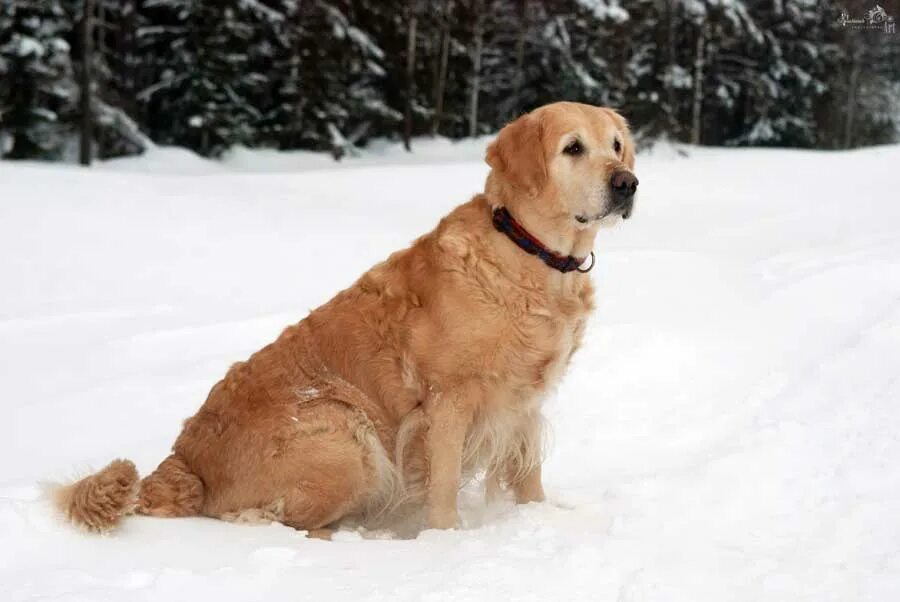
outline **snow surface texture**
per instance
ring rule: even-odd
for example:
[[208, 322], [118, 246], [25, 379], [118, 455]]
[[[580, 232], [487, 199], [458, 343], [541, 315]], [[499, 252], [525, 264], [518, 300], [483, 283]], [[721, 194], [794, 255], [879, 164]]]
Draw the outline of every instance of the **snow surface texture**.
[[37, 481], [69, 478], [120, 456], [133, 458], [144, 475], [164, 457], [184, 418], [192, 414], [231, 362], [244, 358], [390, 253], [434, 226], [440, 216], [481, 188], [483, 140], [473, 144], [419, 143], [413, 160], [393, 150], [335, 166], [309, 154], [269, 155], [242, 150], [215, 164], [168, 148], [87, 171], [72, 167], [0, 163], [0, 342], [0, 599], [74, 601], [481, 600], [752, 601], [887, 601], [900, 599], [900, 206], [896, 178], [900, 146], [841, 153], [762, 150], [661, 149], [638, 158], [641, 186], [634, 219], [599, 234], [595, 271], [599, 305], [583, 345], [547, 411], [556, 436], [545, 469], [547, 503], [518, 507], [507, 501], [485, 508], [475, 485], [460, 494], [464, 529], [398, 541], [344, 530], [333, 543], [309, 539], [288, 527], [235, 525], [206, 519], [129, 518], [112, 537], [87, 536], [61, 523], [41, 498]]

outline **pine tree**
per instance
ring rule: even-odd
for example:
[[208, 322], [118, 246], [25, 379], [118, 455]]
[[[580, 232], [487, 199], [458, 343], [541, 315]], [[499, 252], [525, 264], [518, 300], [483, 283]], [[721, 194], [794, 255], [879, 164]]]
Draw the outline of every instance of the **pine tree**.
[[9, 0], [0, 5], [0, 156], [14, 158], [62, 159], [71, 138], [78, 94], [70, 58], [70, 46], [66, 39], [71, 30], [71, 24], [60, 0]]
[[269, 98], [269, 81], [274, 63], [274, 42], [277, 38], [275, 31], [284, 20], [284, 14], [257, 0], [230, 0], [220, 3], [198, 2], [191, 23], [191, 45], [196, 60], [195, 69], [188, 78], [184, 101], [189, 108], [184, 133], [188, 144], [203, 154], [215, 156], [233, 145], [255, 146], [257, 130], [262, 124], [265, 107]]
[[196, 0], [144, 0], [138, 5], [135, 17], [135, 38], [136, 54], [133, 60], [134, 84], [134, 119], [157, 143], [189, 146], [191, 129], [188, 122], [195, 109], [192, 97], [188, 94], [190, 81], [197, 67], [197, 58], [193, 43], [192, 29], [197, 5]]
[[[668, 137], [705, 144], [843, 147], [896, 140], [900, 132], [900, 36], [847, 31], [835, 26], [838, 0], [813, 3], [806, 0], [559, 0], [220, 0], [93, 0], [97, 8], [92, 98], [97, 148], [101, 157], [136, 152], [155, 142], [180, 145], [214, 157], [233, 145], [324, 150], [340, 158], [376, 137], [399, 138], [405, 130], [404, 110], [409, 107], [411, 135], [441, 134], [456, 138], [492, 132], [523, 112], [550, 101], [572, 100], [616, 107], [628, 117], [640, 138]], [[61, 158], [79, 116], [76, 74], [82, 59], [77, 33], [82, 0], [8, 0], [0, 5], [0, 150], [3, 156]], [[415, 8], [416, 23], [410, 55], [410, 6]]]
[[609, 82], [610, 90], [602, 102], [618, 109], [631, 123], [635, 135], [639, 140], [667, 135], [676, 139], [681, 133], [681, 124], [676, 115], [678, 110], [676, 88], [669, 86], [675, 68], [680, 68], [678, 62], [670, 64], [670, 60], [678, 60], [678, 51], [669, 47], [669, 7], [675, 3], [655, 0], [636, 0], [628, 3], [627, 19], [621, 14], [614, 20], [607, 19], [604, 41], [614, 40], [618, 43], [597, 44], [599, 48], [612, 49], [604, 54], [612, 72]]
[[308, 147], [328, 150], [338, 157], [342, 156], [373, 134], [397, 127], [403, 116], [386, 102], [383, 91], [385, 53], [371, 34], [361, 27], [361, 21], [351, 2], [316, 2], [305, 18], [313, 35], [304, 37], [300, 42], [303, 90], [305, 106], [304, 113], [309, 125], [304, 133], [304, 141]]
[[[97, 156], [104, 158], [137, 153], [146, 149], [146, 140], [133, 116], [137, 114], [138, 70], [140, 59], [137, 43], [137, 35], [140, 19], [138, 12], [138, 0], [94, 0], [95, 8], [94, 46], [92, 70], [94, 83], [93, 100], [95, 116], [95, 142]], [[83, 57], [78, 56], [79, 63], [83, 63]]]
[[829, 31], [831, 40], [840, 48], [829, 78], [822, 109], [824, 116], [822, 120], [827, 137], [824, 145], [834, 148], [851, 148], [862, 145], [895, 142], [900, 140], [900, 35], [876, 30], [855, 31], [851, 29], [832, 27]]
[[728, 144], [770, 145], [809, 147], [818, 144], [820, 127], [817, 121], [818, 106], [828, 87], [827, 78], [835, 71], [838, 48], [824, 38], [831, 25], [831, 17], [822, 4], [814, 5], [797, 2], [786, 2], [775, 5], [765, 2], [755, 2], [751, 7], [764, 37], [753, 58], [736, 57], [734, 61], [741, 69], [741, 79], [748, 84], [737, 117], [736, 126], [741, 130], [728, 140]]
[[526, 63], [526, 56], [533, 55], [536, 20], [533, 3], [522, 1], [495, 0], [487, 4], [483, 15], [484, 25], [480, 66], [478, 115], [479, 120], [478, 133], [482, 134], [496, 130], [522, 112], [526, 104], [523, 98], [523, 90], [529, 85], [526, 81], [529, 67]]

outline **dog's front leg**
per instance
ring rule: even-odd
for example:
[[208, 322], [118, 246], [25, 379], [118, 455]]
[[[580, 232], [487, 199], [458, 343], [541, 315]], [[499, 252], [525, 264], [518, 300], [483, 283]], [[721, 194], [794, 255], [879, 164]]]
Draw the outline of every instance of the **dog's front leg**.
[[442, 529], [455, 528], [458, 522], [457, 497], [460, 483], [462, 456], [465, 439], [478, 399], [479, 392], [477, 386], [463, 386], [452, 391], [431, 397], [426, 403], [424, 408], [428, 421], [426, 444], [429, 461], [429, 475], [427, 491], [428, 517], [428, 527]]
[[520, 504], [534, 502], [542, 502], [546, 499], [542, 484], [541, 465], [538, 464], [530, 470], [519, 480], [513, 484], [513, 490], [515, 494], [516, 502]]
[[[506, 477], [509, 487], [513, 490], [517, 504], [523, 504], [533, 502], [542, 502], [546, 499], [542, 483], [541, 468], [539, 463], [515, 481], [512, 476]], [[496, 471], [487, 475], [485, 491], [485, 499], [489, 504], [502, 497], [504, 481]], [[515, 475], [517, 468], [513, 466], [508, 468], [508, 474]]]
[[517, 503], [541, 502], [545, 500], [545, 495], [542, 483], [541, 456], [541, 449], [543, 432], [542, 428], [543, 420], [540, 414], [535, 414], [523, 425], [521, 453], [511, 458], [499, 468], [489, 471], [486, 483], [486, 500], [490, 502], [500, 497], [505, 483], [514, 492]]

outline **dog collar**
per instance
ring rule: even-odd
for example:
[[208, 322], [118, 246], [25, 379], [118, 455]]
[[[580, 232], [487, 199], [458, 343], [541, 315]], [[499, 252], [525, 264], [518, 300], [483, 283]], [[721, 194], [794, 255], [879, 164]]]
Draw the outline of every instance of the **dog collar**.
[[503, 233], [519, 247], [529, 254], [536, 256], [552, 268], [564, 273], [576, 271], [583, 273], [589, 272], [594, 266], [595, 259], [593, 250], [590, 254], [591, 261], [590, 266], [585, 269], [581, 269], [581, 265], [586, 261], [587, 257], [578, 258], [571, 255], [563, 256], [549, 249], [533, 236], [520, 224], [514, 219], [505, 207], [498, 207], [493, 210], [492, 222], [494, 226], [498, 231]]

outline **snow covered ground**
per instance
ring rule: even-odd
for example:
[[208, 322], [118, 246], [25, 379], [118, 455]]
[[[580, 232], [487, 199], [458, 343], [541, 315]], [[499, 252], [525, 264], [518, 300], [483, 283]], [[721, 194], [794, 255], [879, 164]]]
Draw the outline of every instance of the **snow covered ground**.
[[393, 149], [337, 166], [318, 156], [235, 152], [218, 164], [165, 148], [140, 159], [111, 162], [90, 171], [48, 165], [0, 163], [0, 600], [112, 601], [179, 600], [513, 601], [887, 601], [900, 599], [900, 151], [894, 146], [845, 153], [690, 149], [686, 158], [669, 147], [639, 157], [640, 190], [635, 217], [616, 230], [601, 232], [597, 248], [598, 310], [574, 365], [547, 409], [555, 434], [545, 473], [549, 502], [521, 507], [505, 502], [485, 509], [475, 486], [461, 493], [465, 530], [424, 533], [414, 540], [367, 538], [348, 530], [326, 543], [281, 526], [243, 526], [202, 519], [131, 518], [111, 537], [86, 536], [61, 523], [41, 499], [38, 481], [69, 478], [118, 456], [133, 458], [145, 474], [165, 455], [184, 418], [193, 413], [231, 362], [245, 357], [386, 255], [432, 227], [440, 216], [481, 188], [483, 140], [471, 144], [422, 143], [412, 160]]

